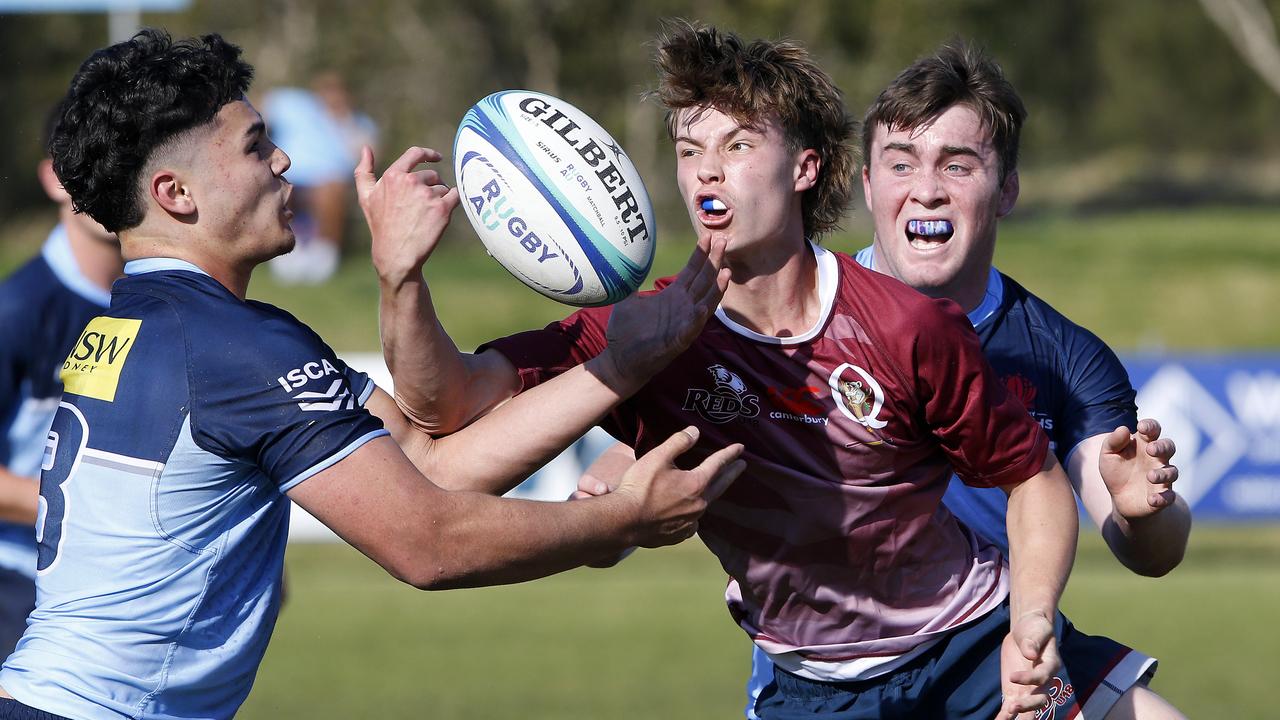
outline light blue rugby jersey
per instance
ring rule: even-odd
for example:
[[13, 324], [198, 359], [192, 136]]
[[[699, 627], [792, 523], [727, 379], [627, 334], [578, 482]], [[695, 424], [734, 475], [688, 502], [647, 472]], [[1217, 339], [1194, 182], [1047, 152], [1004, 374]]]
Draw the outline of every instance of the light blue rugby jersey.
[[[60, 224], [51, 231], [39, 254], [0, 283], [0, 464], [19, 476], [35, 478], [39, 476], [46, 437], [63, 389], [58, 376], [65, 357], [87, 322], [110, 304], [110, 294], [85, 278], [76, 262], [64, 227]], [[36, 562], [35, 533], [31, 525], [0, 522], [0, 566], [34, 579]]]
[[50, 430], [42, 477], [36, 610], [19, 645], [0, 673], [0, 684], [22, 703], [71, 718], [221, 718], [233, 715], [247, 695], [276, 620], [290, 505], [285, 492], [387, 431], [362, 406], [374, 389], [368, 377], [346, 367], [319, 337], [286, 312], [265, 304], [242, 301], [193, 265], [174, 259], [132, 261], [113, 289], [111, 310], [89, 323], [63, 368], [66, 392]]

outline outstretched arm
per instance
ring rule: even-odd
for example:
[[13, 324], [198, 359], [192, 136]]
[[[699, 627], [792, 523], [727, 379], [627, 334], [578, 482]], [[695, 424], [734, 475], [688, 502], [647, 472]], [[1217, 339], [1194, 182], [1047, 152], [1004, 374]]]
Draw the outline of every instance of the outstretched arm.
[[421, 475], [388, 437], [373, 439], [347, 457], [290, 490], [288, 496], [397, 578], [422, 589], [445, 589], [521, 582], [569, 569], [607, 553], [635, 545], [651, 547], [677, 543], [696, 532], [698, 519], [708, 505], [742, 472], [741, 445], [733, 445], [714, 454], [690, 472], [675, 468], [675, 458], [695, 445], [697, 428], [678, 432], [635, 464], [616, 491], [605, 497], [569, 503], [545, 503], [498, 498], [478, 493], [445, 491]]
[[[457, 191], [443, 186], [434, 170], [414, 170], [420, 163], [439, 160], [439, 153], [417, 147], [406, 151], [379, 180], [374, 178], [372, 153], [366, 147], [356, 173], [363, 208], [374, 239], [373, 258], [383, 284], [381, 325], [387, 362], [395, 379], [398, 413], [376, 400], [371, 407], [390, 427], [409, 457], [422, 471], [454, 488], [498, 494], [505, 492], [584, 433], [619, 402], [639, 389], [650, 377], [688, 347], [713, 312], [729, 281], [729, 271], [723, 267], [723, 241], [711, 248], [708, 236], [701, 239], [683, 270], [663, 292], [629, 298], [612, 308], [606, 333], [606, 347], [594, 358], [497, 409], [518, 388], [515, 370], [498, 352], [470, 356], [459, 353], [434, 315], [421, 270], [457, 203]], [[401, 413], [419, 433], [407, 433], [398, 427]], [[434, 440], [425, 436], [447, 431], [452, 434]], [[398, 351], [402, 344], [413, 351]]]
[[434, 168], [417, 169], [421, 164], [439, 162], [442, 154], [427, 148], [410, 147], [379, 178], [375, 176], [372, 149], [365, 147], [354, 173], [358, 198], [371, 232], [373, 262], [381, 286], [379, 324], [385, 360], [396, 380], [396, 400], [414, 425], [430, 433], [453, 432], [511, 396], [518, 389], [515, 369], [497, 352], [468, 355], [460, 352], [438, 321], [422, 269], [444, 232], [459, 201], [458, 189], [445, 186]]
[[1138, 422], [1136, 435], [1123, 426], [1108, 434], [1100, 434], [1084, 440], [1068, 459], [1070, 477], [1092, 519], [1117, 559], [1136, 574], [1155, 577], [1165, 575], [1180, 563], [1185, 553], [1191, 527], [1191, 517], [1188, 505], [1171, 487], [1178, 477], [1178, 469], [1170, 463], [1176, 447], [1171, 439], [1161, 437], [1161, 427], [1156, 420], [1144, 419]]
[[1079, 523], [1074, 494], [1065, 473], [1052, 453], [1048, 453], [1041, 471], [1027, 480], [1005, 489], [1009, 494], [1007, 521], [1010, 554], [1011, 592], [1010, 601], [1011, 627], [1002, 649], [1002, 684], [1005, 701], [1000, 717], [1011, 717], [1039, 708], [1048, 698], [1042, 689], [1061, 666], [1053, 630], [1059, 602], [1074, 560]]

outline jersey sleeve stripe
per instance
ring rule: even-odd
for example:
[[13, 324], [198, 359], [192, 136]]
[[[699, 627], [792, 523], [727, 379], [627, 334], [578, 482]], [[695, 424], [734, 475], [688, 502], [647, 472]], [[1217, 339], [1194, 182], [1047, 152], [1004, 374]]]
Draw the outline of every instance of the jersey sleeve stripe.
[[340, 450], [319, 463], [314, 465], [288, 481], [280, 485], [280, 492], [286, 492], [306, 480], [342, 460], [364, 444], [378, 437], [391, 434], [384, 428], [369, 432], [358, 438]]

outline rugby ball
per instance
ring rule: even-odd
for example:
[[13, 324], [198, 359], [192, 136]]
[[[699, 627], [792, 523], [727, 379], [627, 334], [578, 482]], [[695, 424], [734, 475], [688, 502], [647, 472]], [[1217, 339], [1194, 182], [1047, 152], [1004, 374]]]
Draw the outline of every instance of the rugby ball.
[[467, 217], [489, 254], [520, 281], [547, 297], [575, 306], [596, 306], [614, 303], [634, 292], [647, 277], [654, 255], [655, 224], [652, 207], [642, 181], [626, 153], [598, 123], [562, 99], [531, 91], [509, 90], [489, 95], [478, 102], [465, 114], [455, 137], [453, 153], [456, 182]]

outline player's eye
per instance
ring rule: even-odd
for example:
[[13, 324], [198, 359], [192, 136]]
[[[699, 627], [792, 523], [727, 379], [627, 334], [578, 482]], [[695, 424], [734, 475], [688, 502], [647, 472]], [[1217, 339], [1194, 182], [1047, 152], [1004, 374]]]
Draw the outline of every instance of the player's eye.
[[908, 172], [910, 170], [910, 166], [905, 163], [895, 163], [891, 166], [891, 170], [896, 173], [900, 174]]

